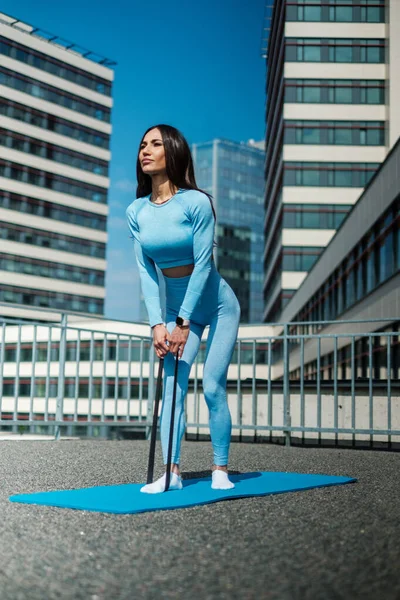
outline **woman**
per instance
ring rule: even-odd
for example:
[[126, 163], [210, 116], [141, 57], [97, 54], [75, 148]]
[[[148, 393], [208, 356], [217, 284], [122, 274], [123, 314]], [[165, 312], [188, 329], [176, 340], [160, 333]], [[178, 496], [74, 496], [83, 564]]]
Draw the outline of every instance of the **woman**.
[[[137, 162], [137, 198], [127, 209], [128, 224], [134, 240], [135, 253], [140, 273], [142, 289], [153, 335], [154, 346], [157, 356], [164, 359], [164, 376], [161, 418], [161, 442], [165, 465], [167, 457], [175, 361], [181, 358], [178, 373], [175, 421], [171, 471], [170, 490], [183, 488], [179, 468], [181, 441], [185, 431], [184, 404], [191, 367], [198, 352], [202, 335], [206, 326], [210, 325], [203, 374], [203, 391], [209, 410], [210, 431], [214, 454], [212, 485], [213, 489], [229, 489], [235, 487], [228, 477], [228, 458], [231, 430], [231, 419], [226, 396], [227, 373], [236, 342], [240, 316], [240, 305], [232, 289], [217, 271], [212, 257], [215, 222], [215, 214], [211, 198], [197, 187], [190, 150], [186, 140], [178, 130], [168, 125], [157, 125], [146, 131], [140, 144]], [[166, 284], [166, 324], [162, 319], [156, 263], [161, 270]], [[146, 493], [159, 493], [165, 490], [165, 474], [160, 479], [140, 489]]]

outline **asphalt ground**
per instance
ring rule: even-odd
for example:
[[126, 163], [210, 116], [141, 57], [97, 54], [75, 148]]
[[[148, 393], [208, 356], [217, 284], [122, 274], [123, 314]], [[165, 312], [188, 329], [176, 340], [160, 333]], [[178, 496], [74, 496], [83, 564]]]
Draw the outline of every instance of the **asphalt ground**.
[[[0, 441], [0, 507], [2, 518], [0, 545], [0, 600], [83, 599], [87, 600], [178, 599], [254, 599], [293, 600], [346, 599], [400, 600], [400, 453], [345, 449], [289, 448], [264, 444], [232, 444], [230, 469], [237, 472], [264, 470], [356, 476], [358, 483], [255, 498], [247, 498], [184, 509], [128, 515], [117, 515], [11, 503], [8, 499], [11, 494], [145, 481], [149, 443], [142, 441]], [[184, 442], [182, 453], [183, 477], [207, 475], [210, 469], [211, 445], [207, 442]], [[163, 473], [159, 447], [155, 475]]]

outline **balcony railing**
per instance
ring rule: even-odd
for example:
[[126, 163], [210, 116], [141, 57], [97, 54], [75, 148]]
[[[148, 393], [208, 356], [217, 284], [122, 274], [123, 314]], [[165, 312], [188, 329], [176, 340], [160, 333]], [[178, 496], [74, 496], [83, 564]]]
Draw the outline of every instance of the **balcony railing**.
[[[302, 439], [331, 443], [344, 439], [354, 443], [400, 443], [400, 426], [399, 333], [396, 319], [308, 323], [264, 324], [241, 328], [228, 372], [227, 395], [232, 418], [232, 433], [234, 438], [258, 441], [280, 439], [288, 445]], [[108, 435], [130, 430], [138, 435], [148, 436], [151, 429], [156, 369], [156, 358], [147, 326], [97, 318], [54, 313], [54, 321], [42, 321], [42, 311], [30, 309], [30, 321], [0, 316], [0, 429], [18, 431], [22, 426], [32, 432], [49, 432], [59, 438], [61, 434]], [[204, 337], [190, 373], [186, 407], [187, 437], [198, 438], [208, 435], [208, 410], [202, 398], [202, 378], [206, 341]], [[244, 336], [250, 329], [253, 335]], [[52, 312], [46, 309], [47, 318]]]

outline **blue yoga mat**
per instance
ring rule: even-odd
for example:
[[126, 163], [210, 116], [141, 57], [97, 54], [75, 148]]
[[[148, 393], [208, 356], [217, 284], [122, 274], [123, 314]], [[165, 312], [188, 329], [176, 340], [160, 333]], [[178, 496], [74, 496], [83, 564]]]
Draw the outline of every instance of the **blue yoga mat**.
[[93, 487], [62, 491], [52, 491], [36, 493], [14, 495], [9, 498], [11, 502], [34, 504], [101, 512], [125, 514], [161, 510], [169, 510], [252, 496], [261, 496], [303, 490], [320, 487], [337, 485], [356, 482], [356, 479], [348, 477], [280, 472], [254, 472], [235, 475], [230, 475], [230, 479], [235, 483], [235, 488], [230, 490], [212, 490], [211, 485], [211, 477], [196, 479], [188, 479], [183, 481], [183, 489], [159, 494], [145, 494], [139, 491], [144, 484], [140, 483]]

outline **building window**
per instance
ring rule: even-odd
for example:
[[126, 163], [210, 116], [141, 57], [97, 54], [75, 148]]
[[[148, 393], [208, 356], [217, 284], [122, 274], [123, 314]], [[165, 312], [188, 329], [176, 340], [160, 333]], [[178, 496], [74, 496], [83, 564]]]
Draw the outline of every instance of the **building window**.
[[336, 145], [385, 145], [385, 123], [381, 121], [376, 122], [372, 121], [302, 121], [286, 120], [284, 123], [284, 142], [287, 144], [307, 144]]
[[348, 39], [340, 38], [336, 39], [302, 38], [286, 38], [285, 45], [285, 62], [331, 62], [354, 63], [385, 63], [385, 39]]
[[284, 204], [283, 209], [283, 228], [327, 229], [338, 229], [353, 205], [324, 205], [306, 204], [302, 205], [290, 204]]
[[29, 77], [17, 74], [8, 69], [0, 68], [0, 84], [34, 96], [88, 116], [106, 122], [110, 122], [110, 116], [111, 112], [109, 108], [82, 98], [68, 92], [61, 91], [57, 88], [35, 80]]
[[18, 242], [25, 244], [31, 244], [39, 247], [48, 248], [99, 258], [105, 258], [105, 244], [100, 242], [87, 241], [83, 239], [75, 238], [70, 236], [49, 232], [9, 223], [0, 222], [0, 239]]
[[332, 22], [375, 23], [381, 23], [385, 22], [385, 0], [373, 0], [372, 6], [368, 6], [368, 0], [360, 0], [354, 3], [350, 0], [289, 0], [286, 4], [286, 21]]
[[284, 185], [291, 186], [309, 186], [332, 187], [365, 187], [371, 179], [380, 163], [325, 163], [303, 162], [284, 162]]
[[32, 108], [26, 107], [18, 103], [3, 98], [0, 104], [0, 114], [10, 118], [22, 121], [34, 126], [49, 130], [64, 136], [72, 138], [85, 143], [108, 149], [109, 145], [110, 136], [83, 126], [73, 123], [69, 121]]
[[[356, 377], [368, 378], [371, 376], [376, 379], [386, 379], [387, 375], [396, 380], [399, 376], [399, 342], [398, 335], [385, 335], [386, 333], [398, 332], [400, 323], [394, 323], [377, 330], [383, 334], [372, 338], [363, 337], [354, 342], [354, 372]], [[303, 366], [305, 379], [316, 378], [318, 374], [323, 380], [326, 375], [329, 380], [334, 376], [333, 367], [335, 359], [333, 351], [327, 355], [321, 357], [320, 364], [315, 360]], [[351, 346], [347, 345], [339, 350], [337, 354], [337, 373], [340, 378], [350, 379], [352, 367]], [[309, 333], [312, 326], [300, 332], [300, 327], [296, 326], [291, 330], [291, 334], [302, 333]], [[391, 372], [387, 374], [387, 366], [388, 344], [390, 348], [391, 360]], [[301, 373], [300, 369], [296, 369], [290, 375], [291, 379], [298, 379]], [[370, 371], [370, 350], [372, 371]]]
[[29, 48], [0, 35], [0, 54], [4, 55], [67, 80], [95, 91], [102, 94], [109, 96], [111, 95], [111, 82], [101, 79], [95, 75], [49, 56], [36, 50]]
[[[329, 319], [333, 320], [337, 318], [345, 311], [374, 291], [377, 287], [395, 274], [399, 272], [400, 266], [398, 259], [398, 245], [400, 241], [400, 230], [399, 197], [390, 210], [378, 220], [374, 226], [355, 247], [348, 258], [344, 259], [340, 265], [309, 300], [304, 308], [294, 317], [293, 321], [319, 320], [321, 314], [329, 314]], [[289, 259], [284, 257], [284, 261]]]
[[[64, 393], [66, 398], [86, 398], [90, 396], [97, 399], [102, 398], [102, 393], [104, 389], [104, 397], [112, 399], [116, 397], [119, 399], [139, 399], [140, 386], [143, 394], [147, 395], [148, 382], [144, 381], [140, 383], [138, 379], [129, 380], [129, 387], [127, 378], [120, 377], [117, 382], [113, 377], [108, 377], [103, 384], [103, 380], [98, 377], [94, 377], [90, 385], [87, 378], [80, 377], [78, 381], [74, 378], [66, 378], [65, 381]], [[57, 397], [58, 383], [57, 379], [45, 379], [40, 377], [36, 377], [33, 382], [34, 389], [32, 393], [35, 397]], [[31, 387], [32, 381], [29, 379], [20, 379], [18, 383], [18, 388], [16, 391], [16, 383], [14, 379], [7, 378], [4, 382], [4, 396], [14, 396], [16, 392], [20, 397], [28, 397], [31, 395]], [[82, 418], [87, 416], [81, 413]], [[35, 413], [37, 419], [39, 413]]]
[[283, 252], [282, 271], [310, 271], [324, 250], [324, 247], [293, 247], [283, 246]]
[[107, 177], [108, 173], [108, 162], [58, 146], [11, 131], [0, 130], [0, 145], [5, 146], [11, 149], [41, 157], [42, 158], [62, 163], [75, 168], [85, 170], [102, 176]]
[[32, 306], [44, 306], [60, 310], [64, 310], [90, 313], [95, 314], [103, 314], [104, 302], [102, 299], [97, 299], [78, 296], [57, 292], [57, 293], [41, 290], [28, 290], [21, 287], [16, 287], [3, 285], [0, 289], [0, 302], [9, 302], [21, 304], [28, 304]]
[[107, 203], [107, 189], [98, 187], [90, 184], [82, 183], [76, 180], [65, 177], [45, 171], [41, 171], [30, 167], [26, 167], [22, 165], [0, 160], [0, 176], [16, 180], [31, 185], [48, 188], [61, 193], [84, 198], [91, 201], [104, 204]]
[[284, 84], [285, 88], [285, 103], [292, 103], [355, 104], [385, 104], [385, 84], [384, 80], [328, 80], [286, 79]]
[[43, 217], [66, 222], [97, 230], [106, 231], [107, 225], [107, 219], [105, 216], [53, 203], [8, 192], [0, 192], [0, 207], [20, 212], [20, 213], [31, 214]]
[[57, 279], [73, 281], [79, 283], [98, 286], [104, 286], [104, 271], [99, 271], [91, 270], [81, 267], [69, 265], [65, 265], [53, 262], [40, 260], [0, 253], [0, 270], [5, 271], [32, 275]]

